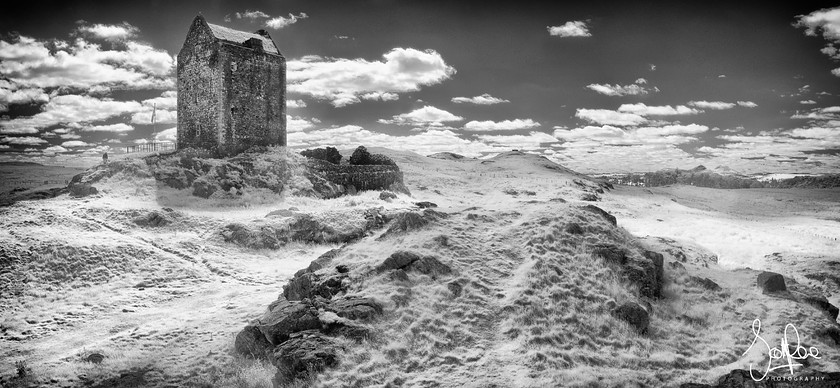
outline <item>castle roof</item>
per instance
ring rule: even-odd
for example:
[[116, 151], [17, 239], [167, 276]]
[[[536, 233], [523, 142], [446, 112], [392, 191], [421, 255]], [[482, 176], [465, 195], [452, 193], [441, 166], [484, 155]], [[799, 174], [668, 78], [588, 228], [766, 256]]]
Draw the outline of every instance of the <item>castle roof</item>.
[[242, 44], [249, 39], [256, 38], [262, 40], [263, 50], [268, 53], [280, 55], [280, 53], [276, 46], [270, 37], [255, 33], [251, 33], [240, 31], [217, 25], [207, 23], [214, 37], [221, 40], [239, 44]]

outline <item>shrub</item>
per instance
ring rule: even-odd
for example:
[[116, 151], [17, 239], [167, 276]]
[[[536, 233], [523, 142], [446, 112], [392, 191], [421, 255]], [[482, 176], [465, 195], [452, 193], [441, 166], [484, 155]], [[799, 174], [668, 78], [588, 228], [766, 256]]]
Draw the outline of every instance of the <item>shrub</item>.
[[316, 148], [314, 149], [301, 151], [300, 154], [306, 157], [325, 161], [329, 162], [333, 164], [340, 164], [342, 156], [335, 147], [327, 147], [325, 148]]
[[352, 165], [397, 165], [394, 161], [388, 157], [384, 155], [378, 154], [372, 154], [363, 146], [359, 146], [353, 153], [348, 161]]

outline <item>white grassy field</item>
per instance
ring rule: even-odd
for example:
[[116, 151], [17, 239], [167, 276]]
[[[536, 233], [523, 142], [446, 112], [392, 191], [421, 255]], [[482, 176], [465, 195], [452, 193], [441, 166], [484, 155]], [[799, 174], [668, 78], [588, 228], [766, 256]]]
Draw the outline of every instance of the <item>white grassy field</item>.
[[[385, 306], [385, 314], [371, 325], [377, 334], [359, 345], [351, 344], [338, 367], [327, 371], [313, 381], [281, 383], [286, 386], [419, 386], [424, 387], [671, 386], [690, 381], [710, 382], [718, 376], [757, 361], [761, 355], [740, 356], [751, 340], [750, 323], [757, 317], [772, 332], [766, 337], [778, 343], [778, 331], [793, 322], [823, 354], [810, 368], [840, 372], [840, 345], [813, 334], [832, 325], [818, 309], [791, 300], [762, 294], [754, 288], [756, 269], [772, 269], [823, 292], [837, 306], [840, 294], [830, 281], [806, 277], [840, 259], [836, 237], [840, 235], [840, 190], [715, 190], [690, 187], [621, 188], [601, 194], [598, 202], [581, 201], [582, 194], [595, 192], [596, 184], [533, 155], [511, 153], [487, 161], [433, 159], [409, 153], [373, 149], [390, 155], [405, 173], [405, 183], [412, 193], [384, 203], [375, 191], [329, 200], [268, 195], [226, 202], [189, 197], [189, 192], [160, 187], [152, 180], [115, 177], [96, 185], [101, 194], [79, 200], [63, 196], [0, 208], [0, 245], [6, 258], [0, 277], [0, 376], [15, 375], [15, 362], [24, 361], [30, 370], [28, 378], [15, 380], [19, 386], [199, 386], [272, 387], [273, 365], [233, 355], [233, 337], [248, 321], [261, 315], [293, 273], [336, 245], [293, 243], [279, 249], [253, 249], [224, 242], [218, 231], [229, 222], [263, 225], [270, 211], [292, 208], [341, 225], [352, 225], [366, 209], [380, 207], [394, 212], [413, 209], [413, 201], [434, 201], [449, 217], [420, 231], [380, 240], [381, 230], [344, 248], [331, 264], [346, 264], [357, 281], [348, 293], [374, 298]], [[636, 286], [616, 275], [617, 270], [591, 255], [591, 245], [605, 242], [615, 243], [635, 253], [646, 247], [665, 254], [665, 285], [662, 299], [652, 300], [651, 332], [641, 335], [609, 313], [610, 302], [643, 301]], [[369, 271], [397, 249], [436, 255], [455, 272], [439, 279], [412, 273], [407, 281], [397, 281]], [[171, 225], [141, 228], [133, 218], [171, 207]], [[578, 206], [593, 203], [617, 216], [619, 229]], [[695, 277], [709, 278], [722, 287], [720, 291], [705, 290]], [[106, 356], [100, 365], [84, 361], [93, 352]], [[570, 234], [565, 229], [572, 222], [582, 226], [584, 234]], [[686, 262], [673, 265], [681, 251]]]

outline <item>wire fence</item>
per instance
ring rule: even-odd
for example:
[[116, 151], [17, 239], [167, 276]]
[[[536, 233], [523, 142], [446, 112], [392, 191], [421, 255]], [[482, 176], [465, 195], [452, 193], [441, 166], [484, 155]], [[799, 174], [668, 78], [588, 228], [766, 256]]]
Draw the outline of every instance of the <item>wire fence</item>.
[[152, 142], [154, 143], [149, 143], [133, 145], [125, 147], [125, 153], [147, 152], [168, 151], [176, 150], [178, 146], [174, 143], [168, 142]]

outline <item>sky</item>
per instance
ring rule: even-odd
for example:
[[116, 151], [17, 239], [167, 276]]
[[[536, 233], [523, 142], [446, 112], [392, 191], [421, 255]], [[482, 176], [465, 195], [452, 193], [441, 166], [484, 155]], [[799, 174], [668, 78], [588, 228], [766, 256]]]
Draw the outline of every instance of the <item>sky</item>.
[[536, 153], [583, 173], [636, 172], [701, 165], [744, 173], [840, 173], [840, 5], [799, 1], [788, 4], [717, 2], [678, 3], [645, 1], [556, 3], [548, 5], [541, 2], [352, 0], [348, 1], [117, 1], [32, 1], [0, 16], [0, 161], [25, 160], [58, 165], [82, 165], [100, 159], [102, 153], [120, 154], [128, 144], [174, 141], [177, 121], [175, 63], [191, 22], [200, 13], [210, 23], [245, 31], [267, 30], [287, 60], [288, 142], [294, 148], [379, 146], [422, 153], [453, 152], [470, 157], [487, 157], [514, 149]]

